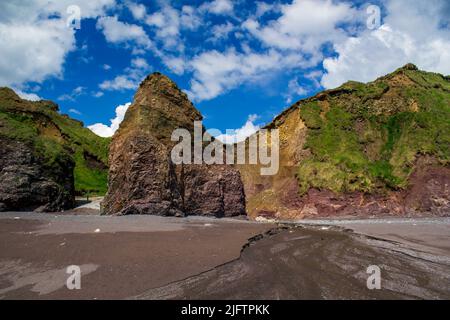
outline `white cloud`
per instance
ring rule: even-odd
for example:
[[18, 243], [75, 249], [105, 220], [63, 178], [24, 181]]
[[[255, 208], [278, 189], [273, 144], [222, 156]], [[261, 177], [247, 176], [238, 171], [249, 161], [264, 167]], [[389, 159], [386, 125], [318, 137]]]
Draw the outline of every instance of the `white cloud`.
[[214, 50], [205, 52], [193, 58], [189, 66], [193, 71], [193, 77], [190, 83], [190, 88], [187, 92], [191, 99], [197, 101], [208, 100], [214, 98], [223, 93], [236, 87], [245, 82], [256, 82], [268, 76], [268, 74], [288, 68], [294, 68], [300, 66], [309, 66], [310, 62], [304, 60], [302, 56], [298, 54], [290, 54], [284, 55], [272, 49], [266, 53], [256, 53], [252, 52], [238, 53], [234, 49], [230, 49], [223, 53]]
[[243, 141], [250, 136], [259, 130], [260, 126], [254, 123], [259, 117], [255, 114], [250, 114], [245, 124], [241, 128], [229, 130], [224, 134], [215, 137], [223, 143], [234, 143]]
[[137, 25], [119, 21], [117, 16], [100, 17], [97, 22], [97, 29], [102, 31], [107, 41], [113, 43], [122, 43], [131, 42], [144, 47], [151, 47], [151, 42], [145, 31], [142, 27]]
[[167, 4], [162, 7], [161, 10], [154, 13], [146, 17], [145, 21], [148, 25], [156, 28], [156, 37], [162, 41], [164, 47], [169, 48], [173, 48], [178, 47], [181, 45], [179, 37], [180, 31], [180, 16], [179, 11]]
[[86, 87], [79, 86], [74, 89], [73, 89], [71, 93], [67, 94], [64, 94], [58, 97], [57, 99], [61, 101], [75, 101], [77, 97], [82, 95], [85, 94]]
[[82, 18], [94, 17], [103, 13], [105, 9], [116, 2], [112, 0], [65, 0], [61, 1], [51, 0], [37, 0], [35, 1], [0, 1], [0, 46], [1, 50], [0, 69], [0, 86], [20, 86], [24, 83], [30, 81], [41, 82], [50, 77], [61, 77], [63, 72], [63, 65], [68, 52], [75, 49], [75, 43], [74, 30], [65, 24], [68, 17], [67, 9], [69, 5], [77, 5], [81, 8]]
[[130, 79], [126, 76], [124, 75], [120, 75], [113, 78], [115, 79], [110, 80], [106, 80], [102, 82], [99, 86], [101, 89], [106, 90], [131, 90], [135, 89], [138, 85], [138, 83], [134, 80], [136, 79]]
[[132, 59], [131, 64], [133, 68], [136, 68], [145, 70], [149, 69], [149, 66], [145, 59], [141, 58], [134, 58], [136, 59]]
[[34, 93], [30, 93], [24, 92], [22, 90], [15, 88], [13, 88], [13, 89], [20, 98], [31, 101], [36, 101], [43, 100], [41, 97]]
[[134, 18], [137, 20], [141, 20], [147, 15], [146, 8], [143, 4], [138, 4], [133, 2], [129, 2], [127, 5]]
[[338, 54], [336, 58], [328, 58], [324, 60], [323, 65], [326, 70], [321, 82], [326, 89], [336, 87], [349, 80], [366, 82], [388, 73], [405, 64], [410, 62], [414, 63], [421, 69], [447, 74], [450, 73], [450, 30], [442, 27], [440, 22], [448, 18], [448, 10], [446, 17], [444, 8], [446, 0], [434, 0], [432, 5], [424, 1], [412, 0], [391, 0], [386, 3], [387, 14], [381, 27], [373, 31], [367, 30], [356, 36], [335, 44], [335, 49]]
[[163, 50], [163, 52], [153, 46], [153, 50], [156, 55], [162, 58], [166, 51], [174, 53], [180, 53], [184, 52], [184, 44], [181, 38], [181, 34], [182, 30], [188, 30], [193, 31], [201, 26], [203, 17], [199, 9], [186, 5], [182, 6], [181, 9], [177, 9], [171, 6], [169, 2], [161, 2], [161, 7], [156, 11], [150, 14], [149, 14], [141, 8], [138, 15], [135, 14], [135, 18], [139, 18], [138, 20], [145, 23], [152, 28], [155, 35], [154, 38]]
[[215, 25], [212, 27], [211, 32], [212, 36], [208, 40], [215, 42], [223, 39], [227, 39], [230, 33], [234, 30], [235, 30], [235, 26], [231, 23], [228, 20], [225, 24]]
[[257, 1], [256, 4], [256, 10], [255, 17], [258, 18], [263, 16], [267, 13], [280, 10], [280, 5], [276, 3], [269, 3]]
[[178, 75], [182, 75], [184, 73], [186, 66], [186, 61], [182, 58], [170, 55], [162, 55], [161, 58], [163, 63], [174, 73]]
[[280, 6], [281, 16], [276, 20], [270, 22], [262, 26], [255, 18], [250, 18], [244, 22], [243, 27], [267, 46], [286, 50], [287, 49], [296, 50], [300, 49], [307, 52], [314, 53], [326, 42], [333, 41], [346, 36], [346, 33], [337, 25], [355, 18], [355, 10], [347, 3], [339, 3], [328, 0], [295, 0], [292, 4], [288, 4]]
[[294, 78], [296, 79], [291, 79], [288, 84], [288, 91], [286, 95], [286, 103], [290, 104], [292, 101], [294, 97], [299, 96], [305, 95], [309, 92], [304, 87], [300, 86], [298, 82], [298, 78]]
[[200, 12], [201, 11], [205, 11], [213, 14], [220, 15], [229, 15], [233, 14], [233, 12], [234, 6], [232, 1], [230, 0], [213, 0], [215, 1], [205, 3], [199, 7]]
[[102, 123], [98, 123], [88, 126], [88, 128], [96, 134], [102, 137], [111, 137], [116, 131], [119, 127], [121, 122], [123, 121], [125, 114], [131, 103], [127, 103], [123, 105], [119, 105], [115, 110], [115, 118], [114, 118], [110, 120], [110, 124], [109, 126]]
[[102, 91], [96, 91], [98, 92], [94, 92], [92, 93], [93, 97], [98, 98], [102, 97], [104, 94]]
[[[295, 0], [290, 4], [277, 4], [257, 3], [255, 14], [247, 18], [242, 25], [242, 29], [247, 31], [240, 42], [243, 53], [238, 52], [233, 48], [229, 48], [222, 52], [215, 50], [205, 51], [193, 57], [186, 68], [193, 73], [188, 93], [191, 98], [197, 101], [212, 99], [246, 82], [256, 82], [261, 79], [273, 76], [276, 72], [298, 70], [317, 66], [323, 59], [323, 45], [327, 43], [333, 43], [347, 39], [348, 33], [340, 25], [347, 23], [360, 23], [360, 15], [349, 3], [327, 0]], [[211, 32], [216, 35], [209, 39], [215, 41], [225, 37], [236, 28], [231, 22], [212, 26]], [[301, 95], [306, 93], [304, 88], [295, 87], [292, 81], [287, 99], [292, 99], [293, 95]], [[272, 20], [259, 22], [259, 18], [269, 11], [276, 11], [280, 13], [279, 17]], [[252, 49], [250, 45], [253, 38], [258, 39], [265, 47], [264, 51]]]
[[28, 23], [15, 22], [10, 24], [0, 23], [0, 45], [1, 49], [0, 70], [0, 86], [19, 85], [27, 81], [41, 82], [51, 76], [61, 76], [66, 55], [70, 51], [74, 48], [75, 41], [72, 30], [67, 28], [64, 21], [60, 20], [45, 20]]
[[137, 88], [139, 84], [151, 69], [145, 59], [141, 58], [135, 58], [131, 60], [131, 66], [125, 69], [123, 74], [117, 76], [111, 80], [106, 80], [99, 84], [100, 89], [112, 91], [117, 90], [133, 90]]
[[72, 108], [68, 110], [69, 112], [77, 115], [81, 115], [82, 114], [79, 110]]
[[110, 70], [111, 68], [111, 66], [107, 64], [105, 64], [101, 67], [105, 70]]
[[202, 18], [201, 16], [194, 7], [184, 5], [186, 6], [183, 6], [181, 11], [180, 20], [182, 28], [184, 28], [190, 30], [196, 30], [202, 23]]

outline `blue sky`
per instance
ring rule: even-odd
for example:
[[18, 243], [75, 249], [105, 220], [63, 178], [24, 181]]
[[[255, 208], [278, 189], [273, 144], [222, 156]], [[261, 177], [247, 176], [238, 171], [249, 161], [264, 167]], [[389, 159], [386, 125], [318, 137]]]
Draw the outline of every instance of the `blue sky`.
[[[399, 0], [359, 1], [309, 0], [270, 1], [216, 0], [201, 1], [37, 0], [17, 1], [1, 1], [0, 10], [0, 86], [9, 86], [28, 99], [44, 98], [57, 102], [62, 112], [80, 120], [100, 135], [111, 135], [117, 127], [140, 81], [149, 73], [159, 71], [169, 76], [186, 92], [205, 117], [204, 123], [207, 128], [238, 129], [235, 133], [242, 139], [294, 102], [328, 88], [336, 87], [348, 80], [369, 81], [409, 62], [416, 63], [421, 69], [450, 74], [450, 6], [447, 0]], [[67, 22], [80, 22], [79, 29]]]

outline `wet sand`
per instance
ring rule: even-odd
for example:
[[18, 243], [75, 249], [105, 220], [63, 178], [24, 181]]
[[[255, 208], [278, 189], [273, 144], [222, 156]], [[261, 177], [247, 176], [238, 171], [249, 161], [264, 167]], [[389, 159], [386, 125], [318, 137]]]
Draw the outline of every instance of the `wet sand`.
[[[0, 298], [7, 299], [123, 299], [139, 294], [150, 288], [156, 287], [192, 276], [238, 258], [242, 247], [248, 239], [274, 226], [235, 221], [211, 219], [189, 219], [142, 216], [115, 217], [54, 215], [18, 213], [4, 213], [0, 219]], [[81, 290], [68, 290], [65, 285], [68, 275], [64, 273], [68, 265], [80, 265], [82, 271]]]
[[[450, 299], [450, 257], [420, 253], [410, 250], [398, 250], [397, 244], [387, 241], [363, 236], [333, 228], [325, 229], [310, 227], [274, 231], [257, 241], [253, 242], [244, 250], [240, 259], [197, 276], [161, 287], [150, 290], [134, 298], [141, 299]], [[367, 289], [367, 268], [373, 264], [381, 268], [381, 290], [371, 290]]]
[[[404, 220], [384, 219], [380, 220], [306, 221], [300, 226], [281, 226], [228, 219], [194, 218], [175, 218], [143, 216], [109, 217], [65, 214], [3, 213], [0, 217], [0, 298], [9, 299], [256, 299], [450, 299], [450, 218]], [[68, 290], [65, 286], [67, 265], [81, 265], [82, 273], [82, 290]], [[366, 284], [368, 275], [365, 270], [371, 265], [377, 265], [381, 268], [382, 290], [368, 290]]]

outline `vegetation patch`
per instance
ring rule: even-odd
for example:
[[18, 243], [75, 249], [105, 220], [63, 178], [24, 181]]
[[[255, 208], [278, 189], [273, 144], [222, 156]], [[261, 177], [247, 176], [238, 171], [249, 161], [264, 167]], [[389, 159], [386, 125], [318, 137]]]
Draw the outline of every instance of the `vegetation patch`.
[[[50, 102], [43, 101], [35, 102], [20, 99], [10, 88], [0, 88], [0, 137], [23, 141], [32, 146], [35, 154], [49, 171], [56, 170], [63, 164], [74, 163], [75, 188], [76, 194], [105, 194], [107, 190], [107, 164], [110, 139], [97, 136], [79, 122], [59, 113], [56, 105]], [[84, 154], [89, 154], [104, 165], [97, 168], [87, 165]], [[51, 130], [43, 130], [53, 127], [57, 134]]]
[[[390, 86], [388, 76], [366, 85], [354, 82], [346, 83], [340, 95], [329, 97], [330, 109], [323, 118], [319, 117], [321, 111], [316, 101], [309, 102], [300, 108], [300, 117], [306, 124], [309, 129], [305, 147], [310, 149], [312, 156], [301, 163], [297, 175], [301, 194], [306, 193], [309, 188], [327, 189], [338, 193], [355, 191], [370, 192], [383, 192], [388, 190], [407, 188], [408, 178], [415, 168], [417, 157], [423, 155], [431, 156], [445, 166], [450, 165], [450, 90], [450, 82], [441, 75], [414, 70], [403, 70], [411, 80], [412, 85], [397, 87], [395, 92], [398, 96], [394, 98], [384, 96]], [[411, 105], [411, 100], [418, 104], [418, 110], [408, 110], [405, 106]], [[380, 114], [378, 109], [396, 111]], [[394, 101], [403, 107], [389, 106]]]

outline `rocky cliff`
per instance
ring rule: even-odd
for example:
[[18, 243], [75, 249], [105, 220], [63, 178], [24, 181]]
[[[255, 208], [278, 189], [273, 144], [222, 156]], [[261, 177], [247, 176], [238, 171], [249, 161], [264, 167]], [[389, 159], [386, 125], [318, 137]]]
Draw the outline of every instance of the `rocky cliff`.
[[158, 73], [154, 73], [146, 78], [141, 84], [135, 96], [132, 104], [128, 109], [124, 119], [111, 142], [109, 157], [109, 188], [103, 204], [103, 213], [108, 214], [148, 214], [174, 216], [182, 216], [192, 214], [200, 215], [231, 216], [245, 214], [245, 198], [239, 172], [233, 167], [224, 165], [186, 164], [175, 165], [171, 160], [171, 151], [176, 142], [171, 141], [172, 132], [176, 129], [183, 128], [192, 133], [194, 129], [194, 121], [203, 119], [187, 97], [170, 79]]
[[49, 101], [32, 102], [19, 98], [12, 89], [0, 87], [0, 211], [16, 210], [58, 211], [70, 208], [74, 205], [74, 197], [75, 193], [92, 192], [101, 193], [106, 191], [107, 159], [107, 151], [109, 140], [97, 136], [87, 129], [79, 122], [59, 113], [57, 105]]
[[[109, 190], [104, 202], [104, 213], [109, 214], [131, 214], [186, 215], [191, 214], [229, 216], [246, 213], [252, 218], [262, 216], [280, 219], [295, 219], [330, 216], [450, 215], [450, 79], [441, 75], [419, 71], [414, 65], [408, 65], [370, 83], [349, 82], [338, 88], [322, 92], [313, 97], [297, 102], [274, 119], [266, 128], [280, 130], [280, 168], [276, 175], [261, 176], [261, 165], [174, 165], [170, 158], [170, 152], [175, 143], [170, 140], [173, 129], [184, 128], [193, 131], [193, 122], [202, 118], [199, 112], [170, 79], [158, 73], [151, 75], [141, 84], [136, 96], [111, 144], [110, 159]], [[248, 149], [250, 139], [246, 139], [244, 148]]]
[[420, 71], [410, 64], [370, 83], [349, 82], [336, 89], [322, 92], [311, 98], [297, 102], [273, 120], [267, 127], [280, 129], [280, 170], [275, 176], [260, 176], [258, 166], [238, 166], [245, 186], [248, 215], [254, 218], [260, 215], [282, 219], [296, 219], [323, 216], [419, 215], [450, 215], [450, 79], [441, 75]]

